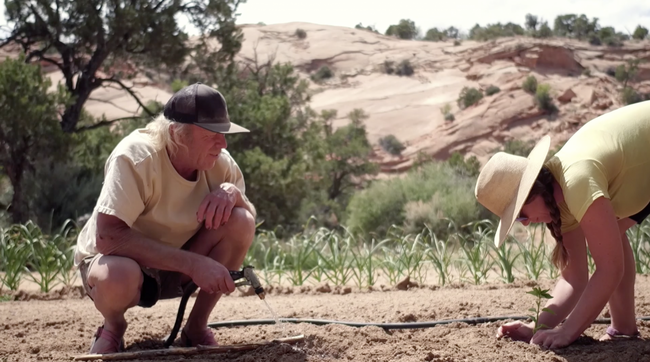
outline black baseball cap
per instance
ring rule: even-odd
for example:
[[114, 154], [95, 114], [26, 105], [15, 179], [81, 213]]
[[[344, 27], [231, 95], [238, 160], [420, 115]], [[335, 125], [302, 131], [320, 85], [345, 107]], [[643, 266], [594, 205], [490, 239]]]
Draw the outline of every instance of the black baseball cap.
[[169, 99], [164, 108], [164, 116], [170, 120], [181, 123], [192, 124], [213, 132], [227, 134], [249, 132], [249, 130], [234, 123], [230, 122], [226, 102], [223, 96], [220, 92], [213, 88], [201, 83], [194, 83], [179, 90]]

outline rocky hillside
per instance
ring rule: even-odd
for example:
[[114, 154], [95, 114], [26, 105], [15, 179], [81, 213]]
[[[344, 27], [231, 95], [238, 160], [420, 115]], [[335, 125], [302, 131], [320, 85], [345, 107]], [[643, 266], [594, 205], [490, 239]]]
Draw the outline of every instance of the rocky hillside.
[[[256, 56], [262, 60], [271, 55], [277, 62], [291, 62], [307, 78], [325, 65], [335, 72], [333, 77], [313, 86], [317, 92], [312, 99], [313, 109], [338, 109], [338, 125], [345, 124], [346, 114], [354, 108], [362, 108], [370, 117], [366, 122], [371, 141], [376, 144], [379, 138], [392, 134], [407, 146], [400, 157], [391, 156], [376, 146], [377, 158], [385, 172], [407, 170], [419, 151], [444, 160], [454, 151], [476, 156], [483, 161], [497, 148], [510, 139], [534, 140], [550, 132], [555, 144], [563, 142], [584, 123], [601, 114], [622, 106], [620, 94], [623, 86], [607, 72], [629, 59], [650, 60], [650, 41], [628, 42], [622, 47], [593, 46], [587, 43], [566, 39], [505, 38], [487, 42], [431, 42], [402, 40], [359, 29], [302, 23], [290, 23], [269, 26], [251, 25], [244, 27], [246, 41], [240, 57], [251, 60]], [[559, 111], [553, 115], [547, 115], [537, 107], [534, 96], [522, 90], [522, 83], [528, 75], [534, 75], [540, 83], [549, 84], [553, 101]], [[460, 110], [456, 102], [463, 87], [474, 87], [484, 91], [490, 86], [500, 87], [500, 92], [483, 98], [473, 106]], [[640, 65], [634, 88], [641, 92], [650, 92], [650, 63]], [[415, 71], [411, 77], [385, 73], [386, 60], [396, 65], [407, 59]], [[450, 105], [455, 121], [445, 121], [441, 108], [446, 104]], [[306, 36], [302, 39], [295, 34], [297, 29], [305, 30]]]
[[[345, 125], [347, 112], [360, 107], [370, 116], [366, 123], [371, 142], [377, 144], [375, 157], [384, 172], [398, 172], [408, 169], [420, 151], [439, 159], [445, 159], [454, 151], [476, 156], [483, 162], [497, 148], [509, 140], [534, 140], [550, 132], [555, 144], [563, 142], [584, 123], [603, 113], [621, 106], [621, 85], [611, 74], [612, 69], [630, 59], [650, 60], [650, 41], [629, 41], [622, 47], [595, 46], [568, 39], [504, 38], [488, 42], [462, 41], [433, 42], [402, 40], [360, 29], [303, 23], [289, 23], [273, 25], [243, 25], [245, 40], [239, 59], [266, 61], [270, 56], [277, 62], [291, 62], [306, 80], [325, 65], [333, 71], [333, 77], [311, 85], [314, 91], [311, 106], [316, 110], [337, 109], [339, 118], [334, 125]], [[126, 92], [113, 88], [103, 88], [93, 93], [85, 108], [98, 117], [105, 114], [108, 119], [130, 116], [137, 112], [138, 105]], [[523, 79], [533, 74], [539, 82], [550, 85], [550, 93], [559, 112], [549, 115], [539, 109], [533, 96], [522, 89]], [[170, 91], [143, 75], [131, 81], [143, 99], [164, 102], [171, 96]], [[461, 110], [456, 101], [463, 87], [473, 87], [484, 91], [491, 86], [499, 87], [499, 93], [484, 97], [476, 104]], [[392, 156], [378, 147], [378, 139], [392, 134], [406, 146], [400, 156]], [[640, 65], [634, 88], [643, 93], [650, 93], [650, 62]], [[386, 73], [386, 64], [397, 66], [406, 59], [415, 73], [407, 76]], [[441, 110], [449, 103], [454, 121], [446, 121]], [[50, 76], [55, 82], [60, 80], [60, 74], [53, 68]], [[304, 30], [303, 38], [296, 34], [296, 29]]]

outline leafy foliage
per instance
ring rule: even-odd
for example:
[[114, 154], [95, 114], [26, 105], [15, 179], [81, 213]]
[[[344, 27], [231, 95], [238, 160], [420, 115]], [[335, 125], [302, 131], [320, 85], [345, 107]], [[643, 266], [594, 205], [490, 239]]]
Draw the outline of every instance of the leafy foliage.
[[390, 25], [386, 30], [385, 35], [392, 36], [396, 36], [401, 39], [414, 39], [419, 35], [419, 31], [415, 24], [412, 20], [408, 19], [401, 19], [398, 24], [394, 25]]
[[299, 38], [300, 39], [305, 39], [307, 36], [307, 34], [305, 30], [300, 28], [297, 28], [295, 32], [295, 36]]
[[648, 29], [640, 25], [638, 25], [634, 32], [632, 36], [634, 39], [641, 40], [645, 39], [648, 35], [649, 32]]
[[457, 102], [460, 108], [464, 109], [473, 105], [479, 102], [483, 98], [483, 94], [479, 89], [473, 88], [463, 87], [459, 95]]
[[[197, 54], [196, 60], [208, 59], [211, 64], [229, 63], [241, 47], [242, 33], [235, 25], [236, 10], [241, 0], [217, 0], [184, 2], [172, 0], [99, 1], [81, 0], [59, 0], [54, 7], [49, 1], [23, 0], [9, 0], [5, 3], [7, 20], [14, 27], [2, 45], [19, 44], [27, 54], [26, 61], [37, 61], [56, 66], [63, 74], [65, 87], [74, 100], [66, 107], [61, 120], [61, 127], [66, 132], [75, 132], [83, 107], [93, 91], [104, 85], [116, 85], [130, 92], [131, 88], [123, 82], [132, 78], [145, 68], [164, 69], [175, 69], [181, 66], [192, 52]], [[179, 26], [178, 22], [180, 17], [186, 17], [202, 36], [194, 45], [188, 45], [188, 36]], [[213, 50], [207, 46], [206, 38], [218, 41], [221, 46], [218, 50]]]
[[485, 92], [487, 96], [490, 96], [495, 94], [499, 92], [500, 92], [500, 88], [496, 86], [492, 85], [488, 87]]
[[25, 63], [25, 57], [21, 55], [18, 59], [8, 58], [0, 64], [0, 141], [3, 151], [0, 155], [0, 164], [3, 174], [7, 176], [14, 191], [9, 209], [14, 223], [19, 223], [27, 221], [29, 217], [28, 201], [24, 196], [25, 177], [34, 170], [36, 160], [47, 157], [60, 155], [61, 150], [65, 150], [65, 140], [60, 131], [58, 120], [58, 108], [65, 105], [68, 100], [65, 90], [59, 87], [53, 92], [48, 91], [51, 85], [50, 79], [43, 74], [39, 66]]
[[391, 134], [386, 136], [379, 139], [379, 143], [382, 148], [386, 151], [393, 155], [400, 155], [405, 148], [405, 146], [398, 140], [396, 136]]
[[529, 75], [525, 80], [522, 85], [523, 90], [529, 93], [535, 94], [537, 90], [537, 87], [538, 83], [536, 77], [532, 75]]
[[370, 186], [352, 197], [348, 206], [346, 223], [352, 232], [376, 233], [383, 236], [392, 225], [407, 227], [411, 230], [421, 228], [426, 223], [440, 236], [447, 235], [448, 231], [446, 219], [462, 224], [485, 217], [489, 217], [488, 213], [478, 204], [473, 195], [475, 178], [463, 175], [451, 166], [441, 162], [431, 162], [412, 170], [404, 177], [372, 182]]
[[557, 109], [553, 102], [550, 92], [550, 85], [546, 84], [541, 84], [537, 86], [535, 94], [535, 100], [539, 108], [548, 112], [552, 112]]

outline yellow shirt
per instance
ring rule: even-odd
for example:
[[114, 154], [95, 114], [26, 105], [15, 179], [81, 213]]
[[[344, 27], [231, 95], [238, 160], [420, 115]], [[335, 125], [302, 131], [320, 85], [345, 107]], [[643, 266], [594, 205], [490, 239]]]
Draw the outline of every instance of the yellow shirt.
[[205, 196], [225, 182], [233, 183], [245, 194], [245, 184], [240, 168], [224, 148], [221, 153], [214, 167], [209, 170], [199, 172], [197, 181], [189, 181], [178, 174], [173, 166], [165, 149], [159, 150], [152, 147], [149, 136], [140, 129], [125, 137], [116, 147], [107, 159], [105, 166], [105, 178], [97, 203], [90, 218], [78, 235], [75, 257], [76, 266], [86, 257], [97, 254], [95, 239], [97, 213], [102, 213], [118, 217], [133, 229], [151, 238], [169, 246], [180, 248], [198, 231], [202, 224], [197, 221], [196, 213]]
[[562, 188], [565, 202], [560, 204], [562, 223], [562, 232], [567, 232], [576, 228], [593, 201], [602, 196], [610, 199], [617, 218], [629, 217], [641, 211], [650, 201], [650, 100], [620, 108], [591, 120], [578, 130], [567, 142], [560, 151], [548, 160], [546, 164]]

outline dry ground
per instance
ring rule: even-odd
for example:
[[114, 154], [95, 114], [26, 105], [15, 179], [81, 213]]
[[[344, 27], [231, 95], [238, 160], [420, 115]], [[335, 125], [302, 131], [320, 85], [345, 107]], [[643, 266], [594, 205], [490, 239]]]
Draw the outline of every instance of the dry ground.
[[[378, 327], [354, 327], [332, 324], [321, 326], [310, 324], [290, 324], [219, 328], [215, 332], [221, 344], [250, 343], [303, 333], [306, 341], [293, 346], [275, 345], [244, 353], [187, 357], [194, 361], [327, 361], [342, 360], [365, 361], [565, 361], [575, 362], [592, 361], [650, 361], [650, 322], [638, 322], [644, 339], [633, 341], [599, 342], [594, 340], [604, 332], [606, 324], [595, 324], [572, 346], [556, 351], [543, 350], [536, 346], [495, 338], [495, 331], [503, 321], [477, 325], [457, 323], [422, 329], [384, 330]], [[533, 284], [529, 282], [517, 282], [511, 285], [496, 283], [480, 286], [456, 285], [440, 288], [425, 286], [401, 290], [386, 287], [368, 291], [334, 288], [327, 292], [317, 291], [315, 287], [275, 288], [269, 291], [267, 301], [280, 317], [321, 319], [347, 321], [405, 323], [476, 317], [526, 315], [533, 304], [533, 297], [525, 293]], [[28, 290], [3, 296], [15, 300], [0, 302], [0, 362], [39, 361], [70, 361], [73, 357], [87, 352], [91, 335], [102, 321], [89, 298], [81, 295], [79, 287], [68, 290], [60, 290], [44, 295]], [[178, 300], [167, 300], [149, 309], [135, 308], [129, 311], [127, 316], [130, 326], [125, 337], [128, 351], [132, 351], [163, 346], [161, 340], [170, 332], [178, 307]], [[213, 313], [211, 322], [248, 319], [270, 319], [271, 314], [257, 297], [238, 292], [224, 297]], [[637, 316], [650, 315], [650, 278], [641, 275], [637, 280]], [[180, 357], [166, 357], [161, 360], [185, 360]], [[544, 281], [541, 286], [550, 287], [551, 281]]]

